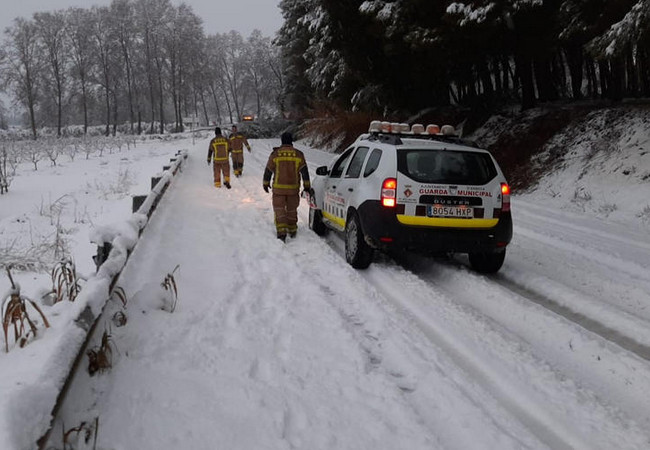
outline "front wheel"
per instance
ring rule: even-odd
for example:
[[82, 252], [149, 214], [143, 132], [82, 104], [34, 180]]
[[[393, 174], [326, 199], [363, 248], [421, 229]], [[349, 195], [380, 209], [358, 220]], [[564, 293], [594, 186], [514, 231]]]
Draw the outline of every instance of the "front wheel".
[[469, 253], [469, 262], [474, 270], [480, 273], [496, 273], [502, 266], [505, 259], [506, 251], [504, 250], [496, 252], [485, 252]]
[[365, 269], [371, 264], [374, 250], [366, 243], [357, 214], [353, 213], [350, 217], [346, 225], [345, 232], [345, 247], [346, 261], [353, 267], [357, 269]]
[[328, 230], [327, 226], [323, 223], [322, 216], [322, 211], [318, 209], [310, 207], [309, 214], [309, 228], [315, 232], [319, 236], [323, 236], [327, 234]]

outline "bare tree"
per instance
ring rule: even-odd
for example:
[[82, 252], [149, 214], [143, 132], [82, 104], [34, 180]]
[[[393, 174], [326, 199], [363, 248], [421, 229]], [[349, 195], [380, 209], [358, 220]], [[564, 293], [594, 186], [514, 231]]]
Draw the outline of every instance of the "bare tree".
[[124, 67], [125, 81], [129, 113], [130, 127], [131, 133], [134, 133], [135, 121], [135, 108], [134, 103], [138, 101], [139, 97], [137, 93], [137, 83], [134, 82], [134, 65], [133, 56], [135, 44], [138, 38], [135, 23], [135, 12], [133, 4], [128, 0], [114, 0], [111, 5], [111, 12], [114, 21], [115, 33], [120, 49]]
[[37, 171], [38, 167], [38, 163], [43, 159], [44, 154], [43, 150], [43, 146], [38, 142], [23, 142], [20, 148], [20, 153], [24, 155], [27, 160], [31, 162], [34, 166], [34, 170]]
[[[244, 87], [247, 81], [246, 64], [244, 57], [244, 43], [243, 39], [237, 31], [232, 31], [225, 36], [225, 44], [224, 52], [220, 58], [220, 67], [225, 78], [227, 88], [234, 105], [235, 112], [238, 120], [240, 119], [242, 114], [241, 107], [245, 105], [245, 101], [247, 93]], [[233, 118], [231, 113], [231, 123]]]
[[112, 68], [116, 51], [114, 36], [109, 21], [109, 7], [92, 7], [92, 37], [94, 49], [95, 65], [96, 72], [95, 79], [102, 88], [105, 105], [106, 122], [105, 131], [106, 136], [110, 135], [111, 112], [111, 89], [113, 85], [112, 72]]
[[187, 80], [191, 79], [192, 60], [195, 53], [201, 49], [200, 43], [204, 37], [201, 31], [201, 21], [186, 4], [182, 4], [178, 9], [169, 11], [169, 21], [166, 25], [167, 29], [164, 40], [165, 54], [168, 63], [169, 85], [171, 89], [172, 99], [175, 115], [176, 131], [183, 131], [182, 106], [188, 104], [187, 97], [191, 94], [191, 90], [187, 88]]
[[262, 115], [263, 111], [263, 106], [269, 99], [273, 99], [273, 88], [276, 74], [273, 71], [273, 65], [278, 63], [273, 61], [274, 51], [270, 38], [264, 37], [259, 30], [254, 30], [246, 43], [246, 48], [244, 57], [249, 81], [255, 95], [256, 108], [258, 117]]
[[158, 105], [160, 126], [160, 133], [164, 133], [164, 92], [163, 73], [166, 63], [162, 41], [170, 10], [172, 6], [169, 0], [136, 0], [135, 4], [138, 30], [140, 30], [144, 57], [144, 67], [147, 79], [147, 88], [149, 92], [149, 98], [151, 114], [151, 125], [150, 132], [154, 132], [155, 112], [156, 104]]
[[54, 96], [57, 110], [57, 136], [61, 136], [63, 104], [67, 80], [66, 75], [69, 54], [67, 50], [67, 42], [65, 30], [65, 14], [61, 11], [57, 11], [53, 13], [46, 12], [34, 14], [34, 20], [44, 49], [44, 53], [46, 57], [48, 70], [44, 72], [47, 75], [44, 77]]
[[58, 164], [56, 162], [61, 153], [63, 149], [62, 142], [61, 140], [55, 140], [51, 138], [48, 138], [42, 141], [43, 147], [43, 152], [46, 157], [51, 161], [53, 166], [55, 166]]
[[90, 11], [79, 8], [70, 8], [67, 12], [67, 27], [66, 29], [71, 46], [71, 55], [73, 63], [71, 68], [73, 76], [78, 83], [81, 91], [81, 99], [83, 114], [84, 134], [87, 134], [89, 121], [88, 114], [89, 88], [90, 83], [89, 76], [91, 71], [92, 57], [92, 42], [91, 15]]
[[16, 18], [12, 27], [7, 28], [5, 32], [8, 39], [6, 63], [4, 67], [4, 77], [12, 87], [16, 96], [24, 105], [28, 111], [33, 138], [37, 138], [35, 110], [38, 98], [39, 80], [38, 76], [41, 70], [41, 64], [42, 60], [38, 43], [38, 32], [35, 23], [21, 18]]
[[0, 195], [7, 193], [11, 184], [13, 177], [15, 174], [15, 170], [17, 163], [17, 154], [14, 141], [6, 140], [0, 140]]

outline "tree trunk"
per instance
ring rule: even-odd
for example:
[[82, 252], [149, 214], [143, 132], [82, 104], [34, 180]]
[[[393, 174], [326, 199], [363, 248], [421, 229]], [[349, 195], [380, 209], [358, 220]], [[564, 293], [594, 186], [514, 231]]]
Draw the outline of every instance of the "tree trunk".
[[532, 62], [529, 56], [522, 52], [520, 54], [515, 56], [515, 62], [517, 74], [521, 85], [521, 107], [522, 111], [534, 107], [536, 103], [535, 98]]
[[599, 74], [600, 78], [601, 98], [609, 98], [610, 94], [609, 91], [610, 91], [609, 87], [610, 75], [609, 65], [607, 61], [602, 60], [598, 62]]
[[217, 119], [216, 122], [219, 123], [221, 122], [221, 114], [218, 100], [217, 99], [216, 90], [213, 84], [211, 82], [210, 85], [209, 85], [213, 100], [214, 101], [217, 115]]
[[584, 59], [582, 46], [575, 44], [569, 44], [564, 49], [571, 82], [571, 90], [573, 99], [578, 100], [582, 98], [583, 69]]
[[538, 99], [543, 102], [545, 102], [557, 100], [557, 92], [553, 84], [552, 74], [550, 65], [550, 61], [546, 56], [535, 59], [533, 62], [534, 76], [536, 82], [538, 94]]
[[84, 120], [84, 135], [87, 135], [88, 129], [88, 114], [87, 89], [85, 84], [85, 80], [83, 77], [81, 82], [82, 94], [82, 100]]
[[626, 80], [624, 92], [625, 92], [625, 96], [632, 97], [638, 97], [639, 93], [638, 65], [634, 61], [638, 61], [638, 55], [636, 59], [635, 57], [632, 45], [628, 44], [626, 47], [625, 56]]

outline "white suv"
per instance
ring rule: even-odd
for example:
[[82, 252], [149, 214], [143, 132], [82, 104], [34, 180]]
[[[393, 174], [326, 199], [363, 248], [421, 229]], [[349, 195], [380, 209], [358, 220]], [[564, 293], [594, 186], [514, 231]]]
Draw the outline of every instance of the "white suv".
[[328, 166], [318, 167], [312, 185], [314, 192], [310, 202], [309, 227], [320, 236], [331, 229], [344, 233], [346, 260], [355, 268], [364, 269], [371, 263], [374, 251], [395, 248], [436, 254], [467, 253], [472, 267], [478, 272], [493, 273], [500, 269], [504, 261], [506, 247], [512, 237], [512, 223], [510, 207], [510, 189], [496, 161], [488, 151], [465, 145], [453, 134], [453, 128], [445, 125], [441, 130], [436, 126], [409, 125], [372, 121], [369, 134], [363, 134]]

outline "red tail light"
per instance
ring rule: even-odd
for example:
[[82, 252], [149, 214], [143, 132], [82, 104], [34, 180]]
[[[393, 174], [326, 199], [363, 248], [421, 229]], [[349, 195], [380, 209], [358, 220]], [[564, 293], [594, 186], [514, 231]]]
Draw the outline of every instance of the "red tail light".
[[510, 195], [511, 191], [509, 185], [506, 183], [501, 183], [502, 205], [502, 209], [501, 207], [502, 212], [505, 212], [510, 211]]
[[381, 196], [381, 202], [384, 207], [392, 208], [396, 206], [396, 196], [397, 180], [394, 178], [388, 178], [383, 181]]

